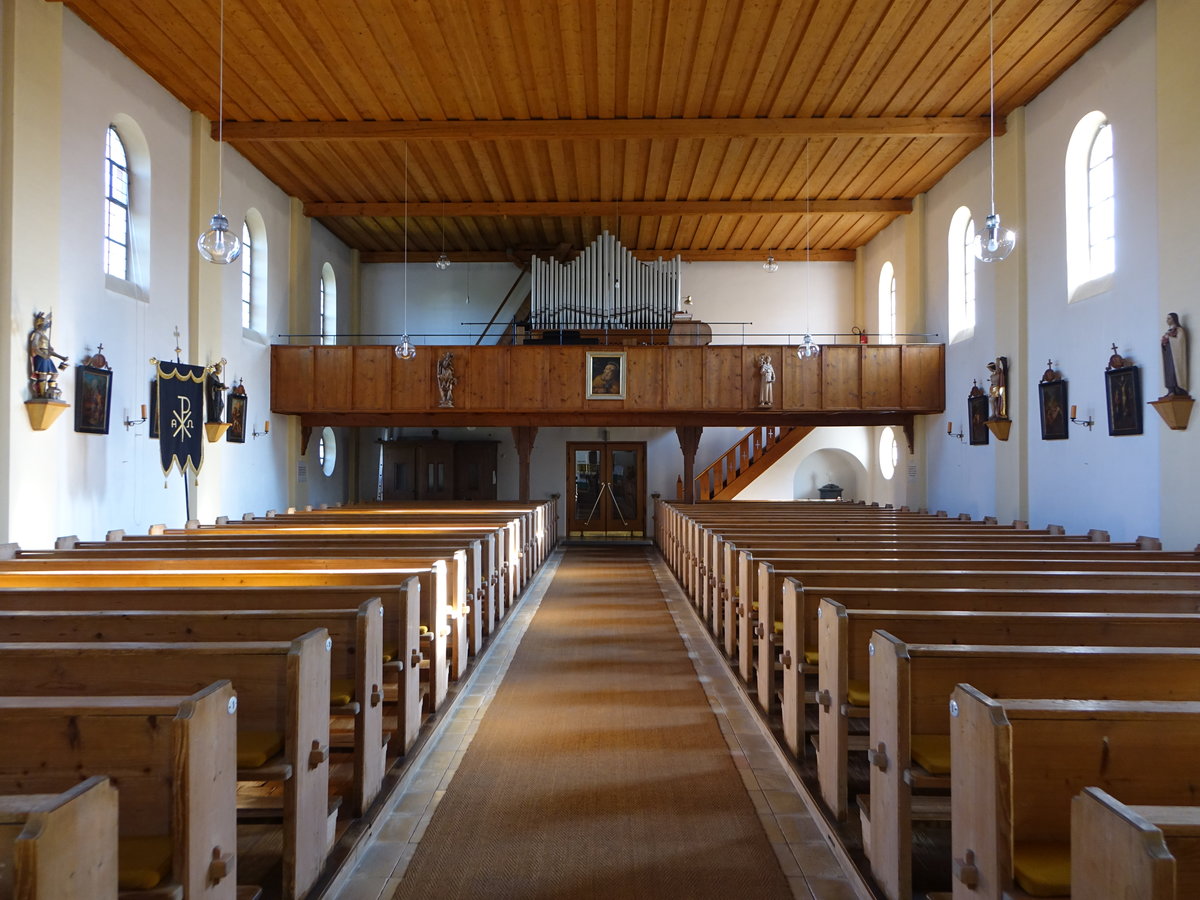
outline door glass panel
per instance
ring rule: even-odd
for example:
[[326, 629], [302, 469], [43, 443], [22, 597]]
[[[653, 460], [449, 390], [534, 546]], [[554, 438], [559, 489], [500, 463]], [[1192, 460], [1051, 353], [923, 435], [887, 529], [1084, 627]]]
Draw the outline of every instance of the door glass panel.
[[639, 518], [639, 510], [638, 483], [639, 479], [638, 464], [638, 453], [633, 449], [626, 450], [611, 450], [611, 502], [610, 521], [612, 527], [627, 530], [631, 527], [630, 523]]
[[600, 475], [599, 452], [595, 450], [576, 450], [574, 454], [574, 473], [575, 513], [578, 520], [585, 522], [603, 515], [597, 504], [600, 490]]

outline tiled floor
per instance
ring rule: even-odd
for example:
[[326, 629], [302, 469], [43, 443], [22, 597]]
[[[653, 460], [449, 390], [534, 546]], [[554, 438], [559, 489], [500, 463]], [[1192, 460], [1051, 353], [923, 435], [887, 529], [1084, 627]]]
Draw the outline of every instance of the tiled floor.
[[[796, 898], [803, 900], [847, 900], [856, 896], [824, 841], [768, 732], [729, 672], [727, 664], [708, 639], [665, 564], [656, 555], [651, 558], [654, 570], [730, 749]], [[395, 804], [380, 825], [374, 842], [364, 851], [356, 868], [329, 897], [333, 900], [390, 900], [437, 806], [464, 755], [557, 568], [560, 551], [551, 557], [527, 590], [525, 598], [504, 628], [450, 711], [441, 722], [397, 792]]]

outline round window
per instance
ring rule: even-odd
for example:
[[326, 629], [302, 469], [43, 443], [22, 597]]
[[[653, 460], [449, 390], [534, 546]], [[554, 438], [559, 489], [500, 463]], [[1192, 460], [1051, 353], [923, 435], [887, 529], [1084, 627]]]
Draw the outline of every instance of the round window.
[[336, 465], [337, 451], [335, 432], [329, 427], [324, 427], [318, 443], [318, 462], [325, 476], [332, 476]]
[[881, 472], [884, 478], [889, 480], [893, 477], [898, 461], [899, 451], [893, 428], [889, 426], [884, 428], [880, 436], [879, 449], [879, 464]]

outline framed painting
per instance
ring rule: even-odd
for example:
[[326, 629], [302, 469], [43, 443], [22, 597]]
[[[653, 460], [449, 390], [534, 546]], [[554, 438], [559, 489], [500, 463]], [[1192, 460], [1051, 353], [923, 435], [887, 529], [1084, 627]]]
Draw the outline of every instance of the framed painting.
[[1069, 419], [1068, 415], [1067, 384], [1065, 380], [1039, 383], [1041, 435], [1043, 440], [1054, 440], [1067, 439]]
[[158, 396], [157, 385], [156, 379], [151, 379], [149, 386], [148, 421], [150, 439], [159, 439]]
[[226, 442], [245, 443], [246, 427], [247, 395], [230, 392], [228, 398], [228, 422], [230, 426], [226, 433]]
[[1122, 368], [1108, 369], [1105, 373], [1109, 436], [1139, 435], [1143, 433], [1142, 404], [1140, 378], [1140, 368], [1135, 365]]
[[970, 445], [989, 445], [989, 431], [986, 424], [989, 412], [989, 399], [986, 394], [980, 393], [968, 397], [968, 419], [969, 441]]
[[585, 376], [586, 380], [585, 391], [586, 399], [625, 399], [626, 385], [626, 356], [625, 352], [601, 351], [587, 351]]
[[109, 434], [112, 381], [112, 369], [84, 366], [76, 366], [76, 385], [75, 432], [94, 434]]

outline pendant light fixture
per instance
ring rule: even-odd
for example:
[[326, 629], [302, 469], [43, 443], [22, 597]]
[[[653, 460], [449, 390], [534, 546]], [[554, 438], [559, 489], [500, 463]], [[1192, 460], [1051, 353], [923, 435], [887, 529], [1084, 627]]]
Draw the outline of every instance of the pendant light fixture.
[[778, 270], [779, 266], [773, 256], [774, 255], [769, 255], [763, 265], [764, 270], [769, 273], [773, 273]]
[[995, 200], [995, 100], [993, 0], [989, 0], [989, 143], [990, 165], [990, 212], [986, 219], [983, 229], [976, 233], [973, 242], [973, 252], [978, 259], [984, 262], [1000, 261], [1006, 258], [1014, 248], [1016, 240], [1015, 231], [1001, 227], [1000, 216], [996, 213]]
[[805, 148], [806, 162], [806, 179], [805, 183], [806, 203], [805, 223], [806, 227], [805, 267], [806, 293], [805, 299], [806, 329], [802, 342], [797, 348], [797, 356], [801, 359], [818, 357], [821, 348], [812, 338], [810, 333], [811, 293], [811, 192], [810, 188], [811, 172], [810, 143], [807, 139]]
[[404, 188], [404, 265], [403, 288], [403, 314], [404, 330], [400, 343], [394, 347], [394, 352], [397, 358], [407, 361], [415, 358], [416, 350], [409, 337], [407, 326], [407, 292], [408, 218], [408, 154], [407, 143], [405, 143]]
[[226, 265], [238, 259], [242, 250], [242, 241], [236, 233], [230, 232], [228, 220], [221, 212], [222, 203], [223, 151], [223, 98], [224, 52], [224, 0], [220, 0], [219, 13], [218, 142], [218, 193], [216, 211], [210, 221], [209, 229], [203, 232], [197, 240], [197, 248], [202, 258], [209, 262], [220, 265]]
[[451, 261], [445, 251], [444, 207], [445, 203], [443, 199], [442, 204], [442, 213], [440, 218], [441, 232], [441, 253], [435, 264], [439, 270], [444, 271], [450, 267]]

